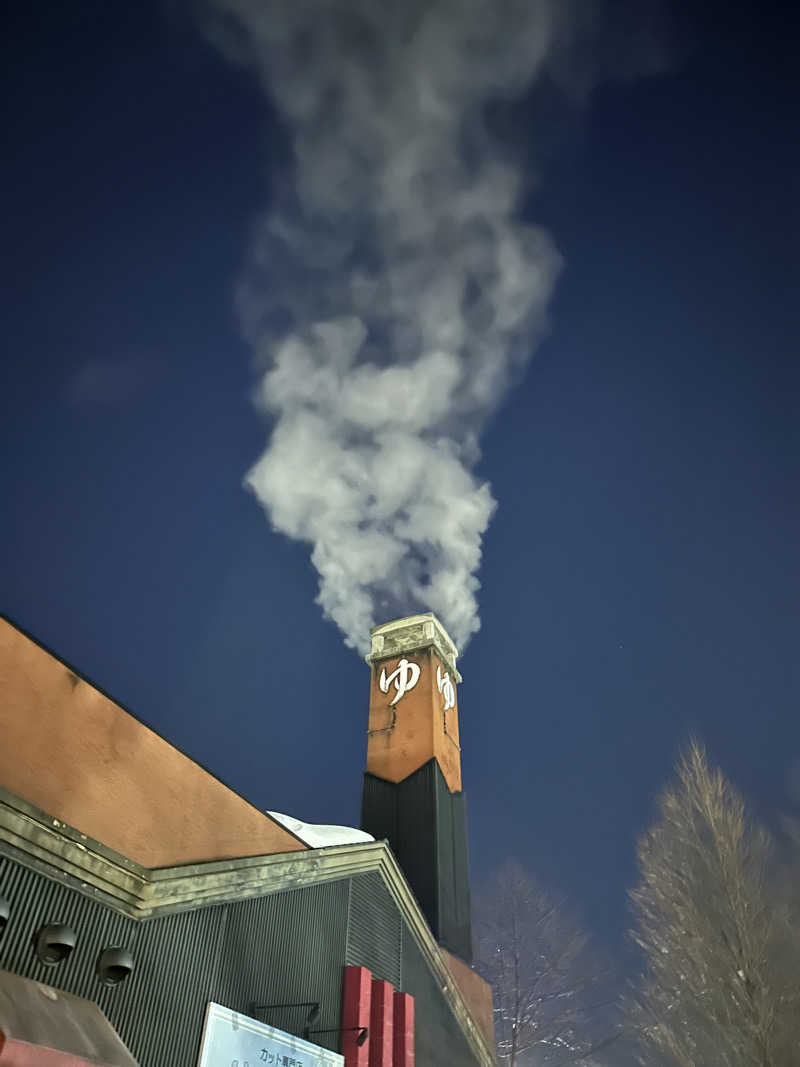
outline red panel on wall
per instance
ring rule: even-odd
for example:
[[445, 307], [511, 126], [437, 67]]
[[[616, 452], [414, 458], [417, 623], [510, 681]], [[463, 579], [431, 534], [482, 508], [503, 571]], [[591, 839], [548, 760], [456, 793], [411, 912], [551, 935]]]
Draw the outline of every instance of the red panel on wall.
[[393, 1067], [393, 1037], [394, 987], [387, 981], [373, 979], [372, 986], [371, 1017], [369, 1039], [369, 1067]]
[[410, 994], [395, 992], [393, 997], [394, 1003], [394, 1018], [393, 1059], [392, 1067], [414, 1067], [414, 999]]
[[369, 1056], [370, 1040], [360, 1047], [356, 1044], [359, 1036], [358, 1030], [353, 1028], [369, 1027], [371, 1022], [372, 975], [365, 967], [348, 966], [344, 968], [344, 983], [342, 1013], [342, 1051], [345, 1061], [345, 1067], [369, 1067]]

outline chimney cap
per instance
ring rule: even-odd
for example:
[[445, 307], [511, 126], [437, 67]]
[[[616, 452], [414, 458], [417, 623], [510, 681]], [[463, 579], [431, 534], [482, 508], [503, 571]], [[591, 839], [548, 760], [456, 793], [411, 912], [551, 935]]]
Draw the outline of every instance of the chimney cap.
[[390, 621], [371, 628], [371, 651], [365, 658], [367, 663], [371, 665], [378, 661], [408, 652], [416, 652], [432, 646], [454, 676], [455, 682], [461, 682], [461, 677], [456, 668], [457, 648], [440, 622], [431, 611]]

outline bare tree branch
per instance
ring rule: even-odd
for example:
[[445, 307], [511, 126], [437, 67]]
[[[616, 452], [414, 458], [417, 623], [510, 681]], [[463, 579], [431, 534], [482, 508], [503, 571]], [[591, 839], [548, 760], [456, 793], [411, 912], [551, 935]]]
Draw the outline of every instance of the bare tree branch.
[[571, 918], [564, 903], [555, 901], [518, 863], [510, 862], [500, 871], [482, 893], [476, 895], [477, 970], [493, 985], [495, 1008], [495, 1027], [498, 1058], [510, 1067], [528, 1063], [560, 1065], [588, 1060], [594, 1050], [609, 1043], [608, 1030], [614, 1027], [606, 1018], [601, 1036], [589, 1032], [597, 1028], [596, 1013], [615, 1001], [607, 996], [591, 995], [602, 988], [607, 989], [608, 969], [601, 966], [586, 937], [575, 920]]
[[627, 1013], [641, 1036], [640, 1062], [650, 1067], [663, 1064], [674, 1067], [786, 1067], [800, 1063], [800, 1027], [796, 1021], [797, 980], [780, 961], [790, 935], [789, 917], [769, 876], [772, 866], [772, 845], [767, 833], [747, 819], [743, 800], [718, 771], [709, 767], [703, 749], [695, 741], [678, 764], [678, 783], [661, 795], [659, 820], [639, 841], [640, 884], [631, 894], [636, 920], [633, 936], [645, 955], [646, 971]]

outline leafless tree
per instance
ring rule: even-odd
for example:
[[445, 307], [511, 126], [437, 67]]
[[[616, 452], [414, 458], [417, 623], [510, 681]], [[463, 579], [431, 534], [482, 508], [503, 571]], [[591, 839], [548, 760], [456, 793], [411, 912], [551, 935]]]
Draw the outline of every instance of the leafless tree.
[[680, 1067], [785, 1067], [800, 1064], [800, 1017], [797, 978], [798, 965], [787, 908], [788, 898], [777, 890], [772, 877], [772, 844], [766, 832], [747, 818], [743, 801], [718, 770], [709, 767], [703, 748], [693, 741], [678, 766], [677, 783], [662, 794], [658, 821], [639, 841], [640, 884], [631, 894], [636, 919], [634, 937], [644, 954], [646, 970], [631, 1006], [630, 1017], [640, 1036], [640, 1063], [650, 1067], [661, 1064]]
[[617, 1033], [606, 1018], [601, 1038], [596, 1035], [598, 1012], [614, 1005], [614, 996], [608, 992], [609, 971], [601, 963], [578, 924], [562, 903], [557, 903], [532, 875], [514, 861], [507, 863], [475, 898], [476, 968], [493, 987], [496, 1043], [499, 1060], [510, 1067], [528, 1064], [590, 1063], [592, 1054], [612, 1041]]

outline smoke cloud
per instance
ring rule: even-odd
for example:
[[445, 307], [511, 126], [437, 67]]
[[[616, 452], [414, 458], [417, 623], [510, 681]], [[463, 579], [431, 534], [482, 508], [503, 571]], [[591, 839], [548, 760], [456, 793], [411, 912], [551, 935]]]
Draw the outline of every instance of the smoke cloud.
[[482, 538], [496, 506], [489, 486], [474, 477], [480, 431], [530, 357], [546, 325], [546, 310], [561, 263], [548, 233], [517, 218], [521, 175], [491, 147], [481, 119], [487, 101], [519, 96], [558, 59], [576, 23], [566, 0], [406, 0], [398, 4], [364, 0], [209, 0], [207, 30], [228, 58], [252, 65], [283, 124], [293, 150], [293, 173], [272, 188], [269, 211], [259, 220], [238, 302], [243, 327], [261, 368], [256, 403], [274, 422], [266, 449], [245, 478], [276, 530], [307, 543], [320, 578], [318, 602], [352, 647], [365, 651], [370, 626], [394, 615], [433, 609], [461, 649], [480, 626], [476, 599]]

